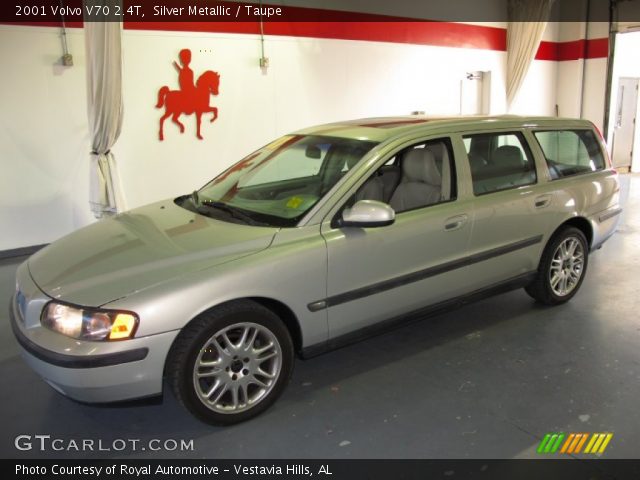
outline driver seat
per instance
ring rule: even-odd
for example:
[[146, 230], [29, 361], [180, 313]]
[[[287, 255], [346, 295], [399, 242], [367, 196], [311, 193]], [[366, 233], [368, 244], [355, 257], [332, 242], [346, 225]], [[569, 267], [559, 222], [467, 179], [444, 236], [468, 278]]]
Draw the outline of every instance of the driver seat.
[[442, 194], [442, 182], [441, 175], [437, 167], [433, 152], [425, 148], [416, 148], [408, 152], [402, 164], [402, 179], [392, 196], [389, 205], [397, 212], [415, 209], [440, 202]]

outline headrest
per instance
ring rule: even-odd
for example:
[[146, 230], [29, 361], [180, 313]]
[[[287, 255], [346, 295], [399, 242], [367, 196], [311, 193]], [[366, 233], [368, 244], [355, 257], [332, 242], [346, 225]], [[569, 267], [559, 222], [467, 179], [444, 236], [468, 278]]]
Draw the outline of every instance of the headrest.
[[411, 150], [407, 153], [402, 164], [403, 170], [403, 174], [406, 180], [412, 182], [420, 182], [429, 184], [435, 186], [441, 186], [441, 176], [436, 166], [435, 158], [432, 152], [423, 148]]
[[435, 143], [431, 143], [427, 144], [424, 148], [432, 152], [437, 160], [441, 158], [445, 158], [446, 154], [446, 150], [445, 146], [443, 142], [439, 142]]
[[504, 145], [495, 149], [492, 156], [492, 163], [497, 166], [503, 168], [522, 169], [524, 165], [522, 153], [519, 147], [516, 146]]
[[469, 153], [468, 156], [469, 161], [472, 172], [477, 172], [487, 165], [487, 163], [483, 157], [479, 155], [473, 153]]

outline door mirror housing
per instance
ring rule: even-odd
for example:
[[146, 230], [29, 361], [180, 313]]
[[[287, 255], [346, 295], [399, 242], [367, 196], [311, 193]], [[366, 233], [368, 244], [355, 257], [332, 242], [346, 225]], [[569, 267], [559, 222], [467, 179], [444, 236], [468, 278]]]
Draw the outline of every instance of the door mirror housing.
[[395, 220], [395, 211], [387, 204], [373, 200], [360, 200], [354, 204], [351, 208], [346, 208], [343, 212], [341, 217], [338, 222], [338, 227], [378, 227], [387, 226], [393, 224]]

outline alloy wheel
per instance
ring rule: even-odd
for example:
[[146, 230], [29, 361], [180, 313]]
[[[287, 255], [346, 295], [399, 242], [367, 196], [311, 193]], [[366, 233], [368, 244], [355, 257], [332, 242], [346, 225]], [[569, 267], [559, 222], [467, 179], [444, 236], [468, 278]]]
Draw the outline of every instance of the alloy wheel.
[[235, 414], [248, 410], [267, 397], [276, 384], [282, 368], [282, 349], [274, 333], [264, 326], [256, 323], [244, 322], [234, 324], [221, 329], [206, 341], [196, 359], [193, 369], [193, 383], [199, 399], [208, 408], [218, 413], [227, 414]]
[[549, 272], [549, 283], [553, 293], [559, 297], [563, 297], [569, 295], [576, 287], [579, 283], [584, 270], [585, 253], [582, 244], [578, 238], [571, 236], [565, 239], [559, 244], [554, 253], [551, 262]]

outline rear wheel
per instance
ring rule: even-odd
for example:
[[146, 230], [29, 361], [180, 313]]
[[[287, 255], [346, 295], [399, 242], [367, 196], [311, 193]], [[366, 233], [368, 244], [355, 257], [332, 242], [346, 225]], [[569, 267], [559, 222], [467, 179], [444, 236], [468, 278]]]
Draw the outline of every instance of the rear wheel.
[[240, 422], [255, 416], [267, 409], [283, 391], [292, 373], [294, 355], [292, 341], [286, 328], [278, 316], [264, 307], [252, 301], [239, 301], [221, 306], [203, 314], [190, 323], [180, 334], [172, 348], [167, 369], [169, 383], [177, 399], [192, 413], [203, 421], [216, 425], [228, 425]]
[[544, 251], [535, 280], [525, 288], [528, 294], [541, 303], [548, 305], [555, 305], [563, 303], [571, 299], [577, 292], [580, 287], [585, 276], [588, 262], [588, 246], [586, 238], [582, 231], [574, 227], [565, 227], [553, 236]]

